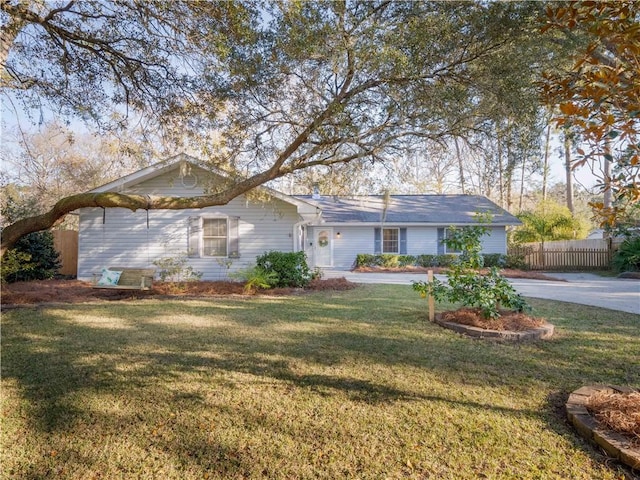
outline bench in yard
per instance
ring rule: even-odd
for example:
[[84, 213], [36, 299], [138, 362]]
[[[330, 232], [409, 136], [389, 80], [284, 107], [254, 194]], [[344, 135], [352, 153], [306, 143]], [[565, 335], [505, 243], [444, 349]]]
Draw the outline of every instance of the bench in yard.
[[155, 269], [143, 268], [128, 268], [110, 267], [102, 270], [101, 274], [93, 274], [93, 288], [117, 289], [126, 290], [150, 290], [152, 286]]

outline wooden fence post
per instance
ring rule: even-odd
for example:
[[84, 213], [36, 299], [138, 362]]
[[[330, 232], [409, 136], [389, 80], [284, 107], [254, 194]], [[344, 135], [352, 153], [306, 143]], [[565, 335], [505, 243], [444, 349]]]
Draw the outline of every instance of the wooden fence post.
[[[435, 316], [435, 301], [434, 297], [432, 293], [430, 293], [429, 296], [428, 300], [429, 320], [430, 322], [434, 322]], [[427, 275], [428, 279], [428, 283], [433, 283], [433, 270], [428, 270]]]

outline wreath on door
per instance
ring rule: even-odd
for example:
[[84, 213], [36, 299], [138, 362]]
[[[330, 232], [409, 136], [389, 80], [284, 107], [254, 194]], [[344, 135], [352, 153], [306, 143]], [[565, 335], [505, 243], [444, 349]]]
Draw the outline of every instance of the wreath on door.
[[328, 236], [324, 235], [320, 237], [318, 243], [320, 247], [324, 247], [328, 246], [329, 242]]

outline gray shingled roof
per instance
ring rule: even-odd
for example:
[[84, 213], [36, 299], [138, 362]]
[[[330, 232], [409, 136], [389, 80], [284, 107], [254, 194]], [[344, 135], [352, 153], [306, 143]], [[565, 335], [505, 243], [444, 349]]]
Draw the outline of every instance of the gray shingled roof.
[[[422, 223], [442, 225], [476, 224], [474, 217], [475, 212], [491, 212], [493, 216], [493, 223], [500, 225], [516, 225], [521, 223], [518, 219], [485, 197], [476, 195], [391, 195], [384, 222], [388, 224], [409, 224]], [[327, 223], [379, 223], [383, 220], [384, 202], [384, 196], [351, 196], [347, 197], [323, 196], [319, 199], [314, 199], [309, 195], [298, 195], [294, 197], [315, 205], [322, 210], [322, 218]]]

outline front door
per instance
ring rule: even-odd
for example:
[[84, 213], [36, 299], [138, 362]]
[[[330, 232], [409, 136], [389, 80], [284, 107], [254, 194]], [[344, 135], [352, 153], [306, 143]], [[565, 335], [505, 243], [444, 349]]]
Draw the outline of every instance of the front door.
[[315, 228], [314, 255], [314, 262], [316, 267], [329, 267], [333, 265], [332, 257], [333, 241], [332, 243], [333, 230], [330, 228]]

